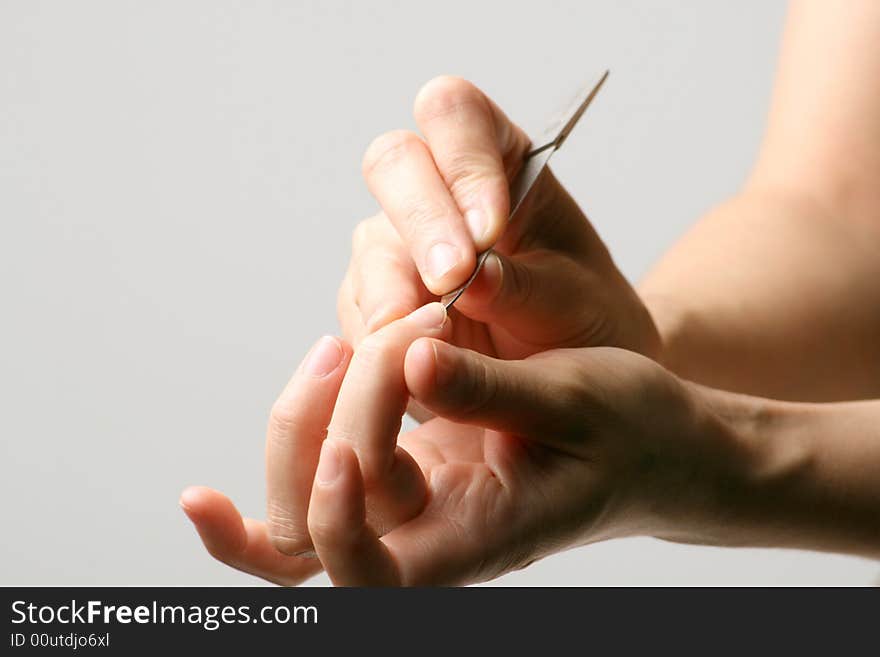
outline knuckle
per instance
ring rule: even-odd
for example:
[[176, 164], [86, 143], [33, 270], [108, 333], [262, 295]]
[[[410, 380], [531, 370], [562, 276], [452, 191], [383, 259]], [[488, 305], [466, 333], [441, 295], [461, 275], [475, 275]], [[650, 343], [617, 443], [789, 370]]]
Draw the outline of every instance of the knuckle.
[[390, 168], [408, 156], [415, 149], [421, 147], [421, 141], [417, 135], [408, 130], [395, 130], [383, 134], [373, 140], [366, 150], [362, 162], [362, 171], [365, 178], [369, 178], [376, 172]]
[[366, 219], [359, 222], [355, 227], [352, 233], [352, 252], [357, 253], [363, 250], [368, 244], [370, 240], [372, 225], [369, 219]]
[[295, 413], [286, 397], [282, 396], [273, 403], [270, 413], [269, 420], [270, 429], [272, 434], [281, 434], [286, 433], [287, 429], [296, 421]]
[[386, 363], [393, 348], [393, 344], [387, 335], [385, 330], [380, 329], [364, 338], [361, 342], [353, 357], [352, 369], [355, 367], [364, 368], [364, 371], [369, 371], [374, 368], [379, 368]]
[[387, 216], [381, 213], [358, 222], [352, 232], [352, 264], [357, 267], [361, 260], [368, 260], [376, 251], [398, 253], [403, 249], [403, 243]]
[[352, 232], [352, 251], [356, 255], [364, 251], [369, 251], [370, 247], [373, 242], [380, 241], [387, 238], [390, 227], [387, 217], [384, 214], [380, 213], [364, 219], [358, 222]]
[[504, 297], [501, 301], [510, 306], [509, 310], [515, 312], [526, 311], [535, 305], [536, 286], [533, 272], [529, 267], [511, 261], [509, 266], [505, 269], [507, 283], [498, 294]]
[[445, 222], [450, 213], [447, 207], [431, 199], [425, 198], [413, 199], [408, 206], [405, 219], [408, 233], [412, 235], [427, 237], [431, 235], [432, 227], [436, 227], [438, 223]]
[[491, 154], [472, 151], [461, 151], [447, 155], [443, 162], [443, 176], [455, 198], [459, 200], [467, 199], [488, 185], [496, 185], [506, 191], [506, 179], [499, 163], [494, 160]]
[[292, 438], [300, 432], [302, 417], [296, 406], [296, 400], [288, 394], [283, 394], [273, 405], [270, 413], [268, 434], [272, 444], [284, 447], [288, 446]]
[[270, 542], [277, 551], [288, 556], [295, 556], [311, 547], [311, 540], [306, 541], [296, 537], [292, 537], [276, 535], [270, 535]]
[[296, 522], [290, 514], [280, 510], [268, 512], [267, 523], [267, 529], [271, 543], [279, 552], [289, 555], [296, 554], [311, 547], [311, 543], [308, 532], [302, 527], [302, 523]]
[[596, 404], [594, 399], [585, 389], [580, 378], [563, 378], [555, 383], [552, 397], [554, 409], [550, 416], [552, 431], [564, 441], [573, 443], [582, 442], [584, 435], [584, 428], [594, 425], [601, 411], [601, 405]]
[[355, 294], [354, 285], [348, 276], [343, 283], [337, 295], [336, 306], [337, 318], [342, 330], [344, 339], [354, 346], [358, 345], [363, 327], [363, 318], [364, 310]]
[[336, 300], [336, 304], [337, 316], [341, 319], [350, 312], [354, 303], [354, 290], [353, 286], [351, 265], [345, 275], [337, 291]]
[[441, 118], [455, 116], [463, 109], [471, 105], [480, 105], [485, 107], [485, 97], [471, 82], [459, 77], [447, 75], [443, 75], [434, 78], [424, 85], [417, 94], [414, 104], [414, 113], [418, 122], [428, 122]]
[[266, 526], [270, 541], [279, 552], [290, 555], [296, 554], [312, 547], [304, 517], [291, 508], [277, 500], [270, 499], [267, 504], [267, 513]]

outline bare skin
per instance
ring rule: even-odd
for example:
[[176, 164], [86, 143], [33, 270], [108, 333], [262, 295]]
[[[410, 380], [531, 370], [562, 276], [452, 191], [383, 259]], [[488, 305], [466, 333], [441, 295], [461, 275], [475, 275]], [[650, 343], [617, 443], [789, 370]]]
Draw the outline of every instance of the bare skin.
[[639, 288], [664, 338], [663, 363], [680, 375], [716, 387], [790, 400], [825, 401], [880, 397], [880, 233], [880, 4], [869, 0], [835, 3], [807, 0], [791, 4], [766, 135], [757, 163], [742, 192], [703, 218], [654, 268]]
[[[212, 489], [190, 487], [180, 500], [212, 555], [236, 568], [282, 584], [296, 584], [322, 568], [340, 585], [458, 584], [489, 579], [562, 549], [619, 536], [647, 535], [687, 543], [793, 547], [880, 557], [880, 401], [842, 401], [880, 397], [880, 92], [880, 5], [869, 0], [846, 3], [793, 2], [765, 144], [743, 192], [706, 216], [657, 265], [635, 292], [616, 268], [599, 237], [553, 175], [543, 176], [523, 218], [499, 239], [498, 254], [447, 317], [432, 299], [464, 282], [478, 252], [498, 240], [508, 209], [506, 186], [528, 144], [525, 137], [484, 94], [466, 81], [445, 77], [430, 82], [417, 96], [415, 114], [423, 136], [397, 131], [376, 139], [364, 158], [364, 177], [384, 212], [359, 225], [338, 306], [344, 337], [319, 340], [274, 406], [267, 439], [268, 521], [242, 520], [230, 501]], [[424, 422], [416, 430], [397, 436], [406, 407]]]

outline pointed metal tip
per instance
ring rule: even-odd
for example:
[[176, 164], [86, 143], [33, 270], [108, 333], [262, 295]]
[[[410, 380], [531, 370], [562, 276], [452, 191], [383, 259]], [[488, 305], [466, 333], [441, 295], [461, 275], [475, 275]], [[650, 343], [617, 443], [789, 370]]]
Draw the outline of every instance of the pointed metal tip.
[[441, 297], [440, 301], [443, 305], [446, 310], [448, 311], [464, 292], [465, 288], [462, 287]]
[[600, 90], [610, 74], [610, 69], [606, 69], [603, 74], [580, 104], [560, 131], [554, 142], [556, 148], [559, 148], [568, 136]]

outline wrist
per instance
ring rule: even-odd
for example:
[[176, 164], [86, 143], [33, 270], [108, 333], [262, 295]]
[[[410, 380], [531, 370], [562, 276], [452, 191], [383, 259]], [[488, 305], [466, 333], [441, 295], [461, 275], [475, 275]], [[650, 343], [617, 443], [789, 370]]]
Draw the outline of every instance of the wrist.
[[719, 391], [692, 384], [685, 384], [695, 393], [704, 412], [702, 428], [709, 444], [715, 444], [711, 458], [702, 460], [698, 489], [691, 492], [701, 513], [691, 513], [692, 522], [677, 526], [674, 518], [658, 537], [685, 542], [727, 546], [776, 547], [850, 553], [877, 558], [880, 554], [880, 482], [876, 476], [880, 463], [880, 402], [860, 402], [840, 404], [809, 404], [784, 402]]
[[678, 542], [723, 546], [748, 546], [777, 545], [779, 537], [775, 533], [783, 513], [778, 502], [779, 496], [785, 496], [811, 462], [811, 444], [788, 426], [792, 423], [790, 405], [777, 401], [722, 391], [683, 381], [692, 402], [692, 418], [688, 437], [676, 462], [681, 471], [673, 473], [680, 483], [665, 481], [665, 490], [650, 492], [655, 498], [666, 495], [672, 503], [653, 507], [663, 512], [654, 517], [655, 537]]

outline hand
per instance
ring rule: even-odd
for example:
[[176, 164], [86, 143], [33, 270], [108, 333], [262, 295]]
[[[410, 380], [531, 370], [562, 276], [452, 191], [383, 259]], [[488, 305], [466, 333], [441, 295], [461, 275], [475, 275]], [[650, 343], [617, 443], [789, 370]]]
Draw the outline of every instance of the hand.
[[724, 505], [746, 488], [746, 473], [753, 456], [748, 446], [731, 438], [709, 399], [647, 359], [626, 351], [610, 348], [556, 350], [518, 361], [498, 360], [433, 339], [419, 339], [407, 350], [405, 380], [415, 399], [438, 416], [402, 437], [399, 443], [418, 461], [428, 483], [427, 504], [418, 515], [379, 538], [366, 520], [364, 483], [355, 453], [346, 441], [330, 438], [323, 444], [309, 508], [308, 523], [317, 554], [336, 585], [451, 585], [487, 580], [566, 548], [615, 537], [649, 535], [686, 541], [712, 542], [726, 530]]
[[476, 253], [495, 245], [495, 255], [490, 256], [476, 281], [454, 306], [452, 343], [502, 358], [521, 358], [550, 348], [606, 345], [630, 349], [654, 357], [660, 349], [659, 337], [648, 311], [613, 262], [607, 250], [579, 208], [548, 170], [542, 175], [514, 222], [507, 226], [509, 203], [508, 188], [529, 146], [529, 139], [478, 89], [464, 80], [444, 76], [428, 83], [415, 98], [415, 117], [424, 139], [409, 131], [395, 131], [380, 136], [368, 147], [363, 164], [364, 178], [384, 212], [361, 223], [354, 232], [352, 260], [338, 296], [338, 312], [344, 335], [355, 346], [368, 334], [462, 284], [474, 270]]
[[[729, 497], [737, 490], [751, 455], [743, 443], [732, 440], [710, 398], [697, 387], [682, 382], [650, 360], [627, 351], [610, 348], [554, 350], [519, 361], [503, 361], [445, 343], [452, 330], [439, 304], [431, 304], [365, 338], [353, 357], [345, 343], [326, 337], [316, 346], [275, 406], [268, 441], [269, 527], [249, 524], [253, 550], [242, 550], [241, 531], [218, 531], [204, 526], [203, 519], [223, 516], [228, 527], [242, 525], [228, 501], [203, 489], [185, 493], [184, 503], [212, 554], [238, 568], [279, 582], [294, 583], [319, 568], [315, 561], [273, 552], [268, 540], [289, 554], [313, 548], [335, 584], [457, 584], [488, 579], [561, 549], [611, 537], [645, 534], [689, 540], [710, 535], [722, 517], [716, 506], [720, 491]], [[408, 395], [438, 416], [395, 441]]]
[[189, 487], [181, 496], [181, 506], [195, 525], [209, 553], [228, 565], [278, 583], [293, 585], [320, 570], [320, 564], [315, 558], [303, 558], [303, 554], [314, 556], [307, 523], [309, 498], [322, 441], [328, 435], [349, 439], [359, 454], [362, 473], [369, 483], [372, 526], [388, 530], [413, 516], [423, 508], [427, 490], [422, 471], [405, 450], [397, 448], [396, 442], [409, 394], [404, 383], [403, 366], [407, 346], [416, 338], [426, 336], [448, 339], [451, 328], [442, 305], [434, 302], [391, 324], [362, 342], [356, 355], [345, 341], [325, 336], [314, 345], [272, 408], [268, 427], [266, 445], [268, 503], [266, 524], [252, 519], [243, 520], [231, 502], [219, 492], [203, 487]]

